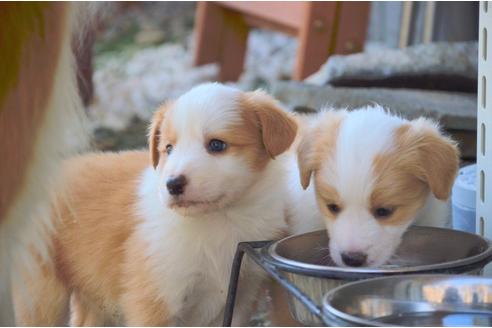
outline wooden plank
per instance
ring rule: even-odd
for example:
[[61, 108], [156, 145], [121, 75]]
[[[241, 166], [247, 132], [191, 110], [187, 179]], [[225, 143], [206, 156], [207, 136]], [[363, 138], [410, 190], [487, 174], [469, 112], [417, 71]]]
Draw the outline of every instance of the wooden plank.
[[223, 36], [224, 24], [224, 9], [212, 2], [199, 1], [197, 5], [195, 20], [195, 35], [196, 41], [194, 53], [194, 66], [197, 66], [210, 63], [219, 62], [221, 58], [221, 44]]
[[217, 3], [226, 8], [243, 13], [256, 18], [258, 22], [267, 22], [289, 30], [299, 30], [302, 25], [302, 19], [304, 18], [303, 9], [307, 3], [300, 1], [285, 2], [267, 1], [219, 1]]
[[223, 38], [221, 44], [221, 53], [220, 61], [221, 65], [219, 75], [219, 81], [236, 81], [242, 73], [246, 51], [249, 28], [245, 22], [241, 14], [227, 10], [225, 10], [224, 19], [224, 23]]
[[332, 52], [338, 54], [348, 54], [362, 51], [363, 49], [367, 33], [370, 9], [370, 2], [356, 1], [352, 2], [339, 2], [340, 9], [338, 11], [339, 15], [337, 19], [338, 23], [336, 30], [336, 37], [335, 47]]
[[258, 28], [270, 30], [280, 32], [295, 37], [297, 37], [298, 33], [298, 29], [295, 28], [277, 24], [273, 22], [267, 21], [250, 15], [244, 14], [244, 19], [248, 26]]
[[296, 80], [302, 80], [317, 71], [329, 56], [330, 45], [333, 41], [336, 16], [336, 2], [307, 2], [303, 11], [304, 16], [303, 21], [303, 25], [299, 32], [299, 42], [295, 70], [293, 78]]

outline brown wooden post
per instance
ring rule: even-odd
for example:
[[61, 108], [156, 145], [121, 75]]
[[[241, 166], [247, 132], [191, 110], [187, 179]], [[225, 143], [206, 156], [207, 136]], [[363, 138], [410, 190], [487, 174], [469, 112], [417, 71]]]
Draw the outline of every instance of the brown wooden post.
[[308, 76], [316, 72], [326, 60], [330, 54], [330, 50], [331, 46], [334, 41], [335, 34], [336, 2], [326, 2], [306, 2], [303, 22], [298, 35], [299, 43], [295, 69], [293, 78], [296, 80], [302, 80]]
[[224, 29], [224, 9], [212, 2], [199, 1], [197, 5], [195, 20], [195, 34], [196, 41], [194, 59], [194, 66], [197, 66], [220, 61], [221, 57], [221, 48], [222, 36]]
[[249, 28], [245, 22], [241, 14], [227, 10], [226, 9], [224, 16], [224, 22], [225, 28], [223, 32], [223, 36], [221, 52], [219, 80], [222, 81], [236, 81], [240, 76], [243, 70], [245, 58]]
[[363, 50], [364, 45], [367, 33], [370, 9], [370, 2], [357, 1], [351, 2], [344, 2], [337, 3], [340, 6], [336, 39], [336, 45], [334, 51], [337, 54], [346, 54], [360, 52]]

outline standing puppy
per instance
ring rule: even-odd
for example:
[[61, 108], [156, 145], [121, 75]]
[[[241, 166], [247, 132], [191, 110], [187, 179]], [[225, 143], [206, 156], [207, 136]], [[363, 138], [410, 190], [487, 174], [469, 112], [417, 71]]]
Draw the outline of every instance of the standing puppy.
[[298, 158], [300, 177], [294, 176], [290, 184], [293, 207], [291, 211], [292, 232], [308, 231], [327, 227], [330, 239], [330, 255], [338, 266], [380, 266], [390, 259], [400, 242], [402, 235], [428, 200], [431, 192], [438, 200], [447, 200], [458, 169], [459, 155], [455, 143], [441, 134], [435, 123], [423, 118], [409, 121], [390, 114], [378, 106], [352, 111], [324, 111], [310, 120], [298, 149]]
[[[148, 154], [141, 152], [128, 152], [117, 154], [91, 154], [73, 159], [65, 164], [63, 189], [59, 191], [53, 219], [56, 227], [53, 237], [53, 265], [43, 264], [43, 275], [31, 278], [30, 289], [33, 304], [17, 304], [19, 323], [29, 325], [63, 325], [63, 314], [71, 294], [71, 325], [97, 326], [108, 324], [148, 326], [153, 325], [219, 325], [222, 319], [232, 261], [237, 244], [241, 241], [275, 239], [285, 230], [284, 211], [284, 198], [280, 196], [287, 186], [282, 153], [287, 150], [295, 138], [297, 125], [270, 97], [259, 91], [246, 93], [217, 84], [206, 84], [193, 89], [173, 102], [161, 107], [153, 117], [149, 138], [151, 166], [148, 165]], [[261, 278], [260, 271], [247, 263], [241, 279], [234, 324], [246, 324]]]

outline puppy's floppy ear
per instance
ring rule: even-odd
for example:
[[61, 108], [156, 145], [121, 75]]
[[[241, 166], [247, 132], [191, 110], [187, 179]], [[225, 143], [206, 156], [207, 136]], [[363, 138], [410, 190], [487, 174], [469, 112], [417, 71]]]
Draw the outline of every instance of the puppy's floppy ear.
[[297, 150], [298, 168], [299, 166], [301, 185], [305, 190], [309, 186], [312, 174], [322, 166], [321, 158], [328, 158], [334, 156], [340, 127], [346, 115], [346, 110], [324, 110], [313, 116], [307, 117], [301, 121], [301, 133], [302, 137]]
[[290, 114], [283, 110], [276, 100], [261, 90], [251, 92], [246, 92], [244, 98], [247, 107], [253, 110], [258, 122], [264, 147], [271, 158], [274, 158], [287, 150], [293, 142], [297, 133], [297, 124]]
[[297, 150], [297, 158], [300, 177], [301, 184], [303, 189], [307, 189], [310, 183], [311, 178], [312, 174], [317, 168], [317, 159], [315, 153], [315, 140], [313, 139], [314, 135], [313, 131], [307, 131], [303, 136]]
[[161, 126], [164, 119], [165, 113], [167, 112], [169, 105], [168, 103], [162, 105], [158, 108], [154, 114], [149, 128], [148, 139], [150, 155], [150, 160], [155, 170], [159, 162], [159, 149], [158, 149], [161, 136]]
[[415, 168], [417, 177], [426, 182], [434, 195], [437, 199], [444, 200], [448, 199], [459, 168], [460, 155], [456, 143], [449, 138], [441, 134], [438, 125], [429, 119], [421, 118], [411, 121], [410, 126], [403, 130], [400, 137], [401, 142], [405, 143], [415, 150], [410, 156], [414, 156], [418, 161]]

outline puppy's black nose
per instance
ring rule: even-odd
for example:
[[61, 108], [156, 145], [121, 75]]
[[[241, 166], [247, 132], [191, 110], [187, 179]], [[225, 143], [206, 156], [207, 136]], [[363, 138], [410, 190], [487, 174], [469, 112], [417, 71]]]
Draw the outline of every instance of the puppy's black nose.
[[166, 185], [168, 191], [171, 195], [176, 196], [184, 193], [184, 190], [187, 183], [186, 177], [184, 175], [180, 175], [177, 177], [173, 177], [167, 180]]
[[364, 265], [366, 262], [367, 258], [367, 254], [365, 254], [361, 252], [346, 252], [348, 253], [343, 253], [341, 254], [342, 260], [347, 266], [355, 267], [359, 267]]

